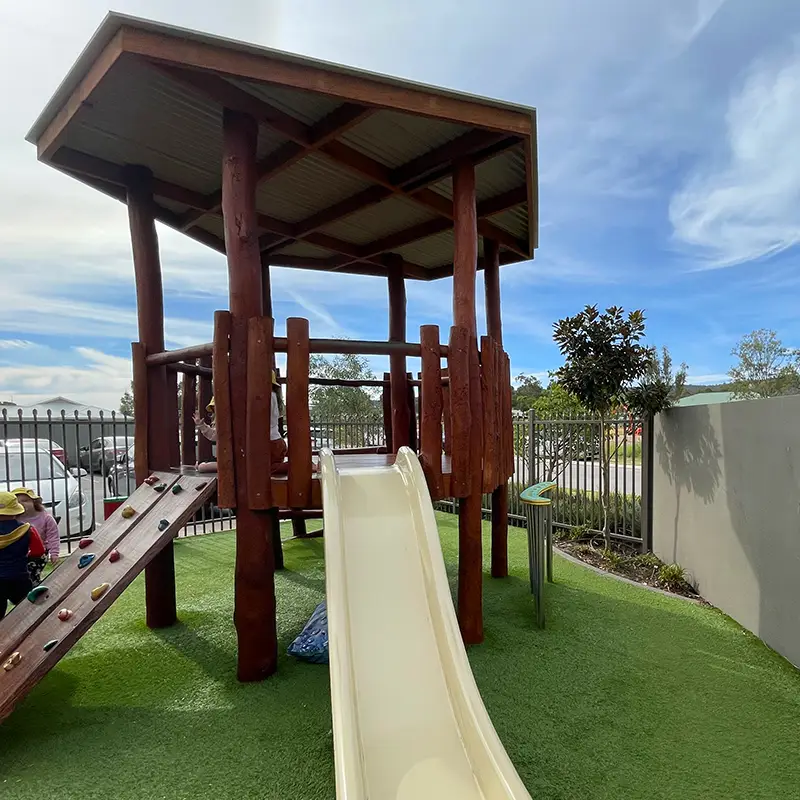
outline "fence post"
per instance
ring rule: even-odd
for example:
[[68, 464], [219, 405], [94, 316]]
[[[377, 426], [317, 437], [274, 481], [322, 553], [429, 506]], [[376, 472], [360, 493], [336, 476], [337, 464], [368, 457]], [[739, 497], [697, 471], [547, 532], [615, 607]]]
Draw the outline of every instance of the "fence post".
[[537, 483], [539, 479], [535, 465], [536, 444], [535, 441], [535, 411], [531, 408], [528, 412], [528, 420], [527, 418], [528, 428], [528, 482], [532, 484]]
[[641, 507], [641, 551], [644, 553], [652, 551], [652, 521], [653, 501], [654, 417], [650, 415], [644, 415], [642, 423], [642, 466]]

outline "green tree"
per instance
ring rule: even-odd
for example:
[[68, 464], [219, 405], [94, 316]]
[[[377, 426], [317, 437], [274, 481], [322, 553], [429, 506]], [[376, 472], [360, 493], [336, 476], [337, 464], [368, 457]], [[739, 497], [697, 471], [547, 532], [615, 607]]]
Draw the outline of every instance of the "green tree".
[[[596, 429], [595, 425], [579, 426], [565, 420], [578, 419], [586, 416], [586, 410], [577, 397], [566, 390], [563, 385], [556, 381], [551, 381], [547, 388], [543, 390], [533, 403], [534, 418], [540, 422], [535, 427], [533, 478], [538, 481], [552, 481], [567, 469], [572, 461], [592, 455], [597, 444]], [[523, 442], [524, 447], [519, 454], [526, 462], [529, 458], [527, 443]]]
[[650, 358], [644, 373], [637, 384], [627, 392], [626, 405], [631, 412], [648, 416], [652, 416], [673, 406], [683, 395], [686, 382], [688, 367], [684, 362], [674, 372], [672, 359], [668, 347], [664, 346], [660, 358], [656, 349], [650, 350]]
[[[324, 423], [357, 423], [363, 424], [382, 422], [382, 412], [377, 392], [368, 388], [331, 386], [312, 386], [310, 390], [310, 404], [314, 419]], [[313, 377], [343, 380], [375, 380], [375, 376], [365, 358], [355, 355], [340, 355], [332, 357], [312, 355], [310, 362], [310, 372]]]
[[517, 386], [512, 388], [512, 408], [523, 412], [527, 412], [533, 407], [535, 402], [540, 396], [544, 390], [539, 379], [533, 376], [521, 374], [517, 377]]
[[800, 374], [798, 370], [798, 351], [785, 347], [773, 330], [758, 329], [743, 337], [731, 353], [739, 360], [730, 370], [731, 389], [736, 397], [746, 399], [763, 398], [798, 393], [800, 389]]
[[622, 404], [625, 392], [631, 383], [643, 375], [652, 359], [652, 351], [640, 343], [645, 331], [645, 317], [641, 310], [632, 311], [626, 316], [622, 308], [614, 306], [600, 314], [596, 306], [588, 305], [575, 316], [561, 319], [554, 326], [554, 338], [566, 362], [555, 374], [566, 390], [574, 394], [589, 411], [597, 415], [600, 421], [601, 493], [603, 508], [603, 532], [607, 546], [610, 545], [608, 514], [610, 499], [610, 463], [614, 452], [610, 447], [608, 419], [613, 410]]
[[134, 412], [134, 406], [132, 390], [133, 390], [133, 382], [131, 382], [129, 389], [125, 391], [120, 400], [119, 407], [119, 412], [124, 415], [132, 417]]

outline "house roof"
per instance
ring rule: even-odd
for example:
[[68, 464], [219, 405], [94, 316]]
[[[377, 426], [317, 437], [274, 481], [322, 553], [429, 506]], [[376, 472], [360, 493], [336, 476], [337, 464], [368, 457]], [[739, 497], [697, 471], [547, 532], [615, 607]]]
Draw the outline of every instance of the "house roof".
[[733, 392], [725, 391], [719, 391], [717, 392], [702, 392], [681, 398], [675, 405], [680, 407], [693, 406], [709, 405], [730, 402], [737, 399]]
[[385, 254], [401, 255], [407, 278], [433, 279], [453, 273], [452, 172], [455, 163], [466, 158], [475, 164], [480, 255], [485, 238], [499, 242], [501, 264], [532, 259], [537, 242], [536, 110], [365, 72], [300, 56], [112, 13], [108, 15], [28, 134], [43, 161], [122, 201], [126, 195], [126, 164], [144, 165], [152, 171], [159, 220], [224, 253], [224, 237], [220, 212], [223, 108], [245, 111], [259, 120], [257, 209], [262, 260], [269, 264], [364, 274], [386, 274]]

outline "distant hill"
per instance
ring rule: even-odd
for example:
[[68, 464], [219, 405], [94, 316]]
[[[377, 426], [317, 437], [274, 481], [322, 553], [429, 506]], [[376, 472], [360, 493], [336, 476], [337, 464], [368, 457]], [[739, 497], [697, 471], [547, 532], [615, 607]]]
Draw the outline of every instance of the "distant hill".
[[721, 384], [711, 385], [698, 385], [686, 384], [684, 387], [684, 396], [689, 396], [701, 393], [712, 392], [720, 392], [731, 391], [730, 385], [726, 383]]

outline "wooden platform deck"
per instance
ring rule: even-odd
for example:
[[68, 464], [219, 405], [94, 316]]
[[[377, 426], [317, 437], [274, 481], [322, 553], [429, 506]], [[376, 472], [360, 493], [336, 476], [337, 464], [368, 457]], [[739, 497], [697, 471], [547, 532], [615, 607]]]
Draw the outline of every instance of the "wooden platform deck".
[[[391, 466], [395, 461], [395, 454], [355, 453], [337, 453], [335, 457], [338, 465], [343, 468], [347, 469]], [[286, 474], [272, 476], [272, 485], [273, 501], [281, 508], [287, 508], [287, 486], [288, 478]], [[321, 485], [318, 472], [313, 474], [311, 508], [322, 509]], [[444, 491], [444, 497], [449, 496], [450, 488], [451, 460], [449, 455], [442, 455], [442, 467]], [[313, 461], [317, 462], [316, 455]]]

